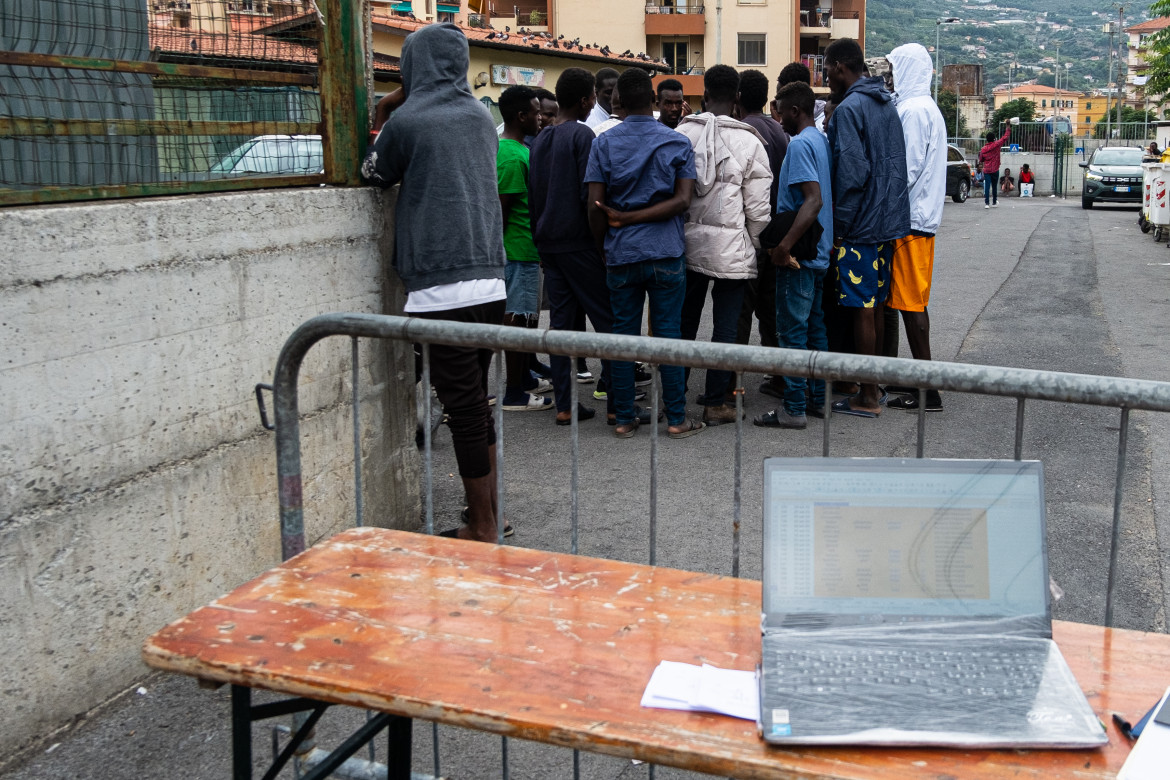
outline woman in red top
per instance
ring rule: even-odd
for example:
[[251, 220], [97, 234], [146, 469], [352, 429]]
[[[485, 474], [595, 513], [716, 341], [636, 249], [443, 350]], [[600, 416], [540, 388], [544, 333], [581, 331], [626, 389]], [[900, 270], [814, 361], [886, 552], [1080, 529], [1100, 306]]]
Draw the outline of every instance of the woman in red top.
[[1034, 175], [1030, 169], [1029, 164], [1025, 163], [1022, 166], [1019, 176], [1020, 197], [1033, 197]]
[[[1002, 145], [1008, 140], [1011, 128], [1007, 127], [1002, 137], [997, 139], [994, 132], [988, 132], [987, 137], [987, 144], [982, 147], [978, 155], [978, 159], [983, 176], [985, 207], [998, 206], [999, 177], [1001, 149]], [[1011, 124], [1018, 124], [1018, 118], [1012, 118]]]

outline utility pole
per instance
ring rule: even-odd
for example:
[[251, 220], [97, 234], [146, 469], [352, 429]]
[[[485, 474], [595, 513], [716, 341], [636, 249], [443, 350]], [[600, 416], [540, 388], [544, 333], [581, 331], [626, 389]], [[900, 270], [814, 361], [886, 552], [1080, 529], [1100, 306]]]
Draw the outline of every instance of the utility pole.
[[938, 98], [938, 92], [939, 82], [941, 78], [939, 59], [940, 35], [941, 25], [955, 23], [961, 20], [955, 17], [941, 17], [936, 19], [936, 36], [935, 59], [934, 99], [937, 106]]
[[1105, 89], [1107, 102], [1105, 114], [1106, 132], [1106, 144], [1111, 137], [1111, 94], [1113, 87], [1113, 66], [1114, 62], [1113, 41], [1113, 26], [1112, 22], [1106, 22], [1103, 27], [1103, 31], [1109, 34], [1109, 66], [1107, 84]]
[[1060, 115], [1060, 93], [1059, 80], [1060, 70], [1059, 43], [1056, 44], [1056, 66], [1054, 70], [1055, 103], [1056, 107], [1054, 114], [1055, 118], [1059, 119]]
[[1122, 81], [1122, 76], [1120, 55], [1122, 48], [1123, 18], [1124, 5], [1118, 5], [1118, 43], [1117, 48], [1118, 70], [1117, 76], [1118, 86], [1117, 115], [1117, 126], [1120, 138], [1122, 134], [1122, 105], [1124, 100], [1122, 91], [1120, 85]]

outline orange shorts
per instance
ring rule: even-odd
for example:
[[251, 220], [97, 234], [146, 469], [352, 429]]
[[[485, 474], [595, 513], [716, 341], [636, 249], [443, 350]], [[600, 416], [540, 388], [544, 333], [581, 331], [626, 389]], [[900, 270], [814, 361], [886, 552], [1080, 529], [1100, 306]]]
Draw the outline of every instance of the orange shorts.
[[895, 242], [891, 268], [891, 289], [887, 306], [900, 311], [924, 311], [929, 302], [933, 268], [935, 237], [910, 235]]

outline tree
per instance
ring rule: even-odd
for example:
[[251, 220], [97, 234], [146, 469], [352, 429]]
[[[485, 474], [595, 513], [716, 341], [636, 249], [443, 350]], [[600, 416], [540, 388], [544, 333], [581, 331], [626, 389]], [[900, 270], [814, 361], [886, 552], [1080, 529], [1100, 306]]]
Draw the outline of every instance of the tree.
[[937, 105], [943, 117], [947, 130], [948, 138], [964, 138], [968, 136], [969, 132], [966, 122], [959, 112], [957, 97], [953, 91], [945, 89], [940, 89], [938, 94]]
[[[1154, 111], [1148, 112], [1123, 105], [1121, 113], [1122, 124], [1119, 128], [1116, 123], [1116, 107], [1111, 111], [1110, 130], [1113, 138], [1132, 140], [1139, 140], [1145, 138], [1148, 123], [1156, 122], [1156, 115]], [[1094, 137], [1100, 139], [1106, 138], [1106, 120], [1103, 118], [1096, 123], [1094, 130]]]
[[[1148, 65], [1146, 72], [1148, 79], [1144, 87], [1145, 95], [1160, 96], [1159, 105], [1165, 104], [1170, 96], [1170, 27], [1166, 27], [1145, 38], [1146, 51], [1142, 54], [1142, 58]], [[1149, 7], [1150, 18], [1170, 17], [1170, 0], [1156, 0]]]

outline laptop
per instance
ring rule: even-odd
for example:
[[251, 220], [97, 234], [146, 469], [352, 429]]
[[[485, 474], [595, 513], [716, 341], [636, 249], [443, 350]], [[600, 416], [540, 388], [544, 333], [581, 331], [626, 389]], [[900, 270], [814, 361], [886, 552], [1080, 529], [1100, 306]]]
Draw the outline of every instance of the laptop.
[[759, 729], [763, 740], [777, 744], [923, 745], [965, 747], [1091, 748], [1107, 743], [1106, 734], [1051, 637], [1042, 465], [1035, 461], [831, 458], [768, 458], [764, 464], [763, 599]]

